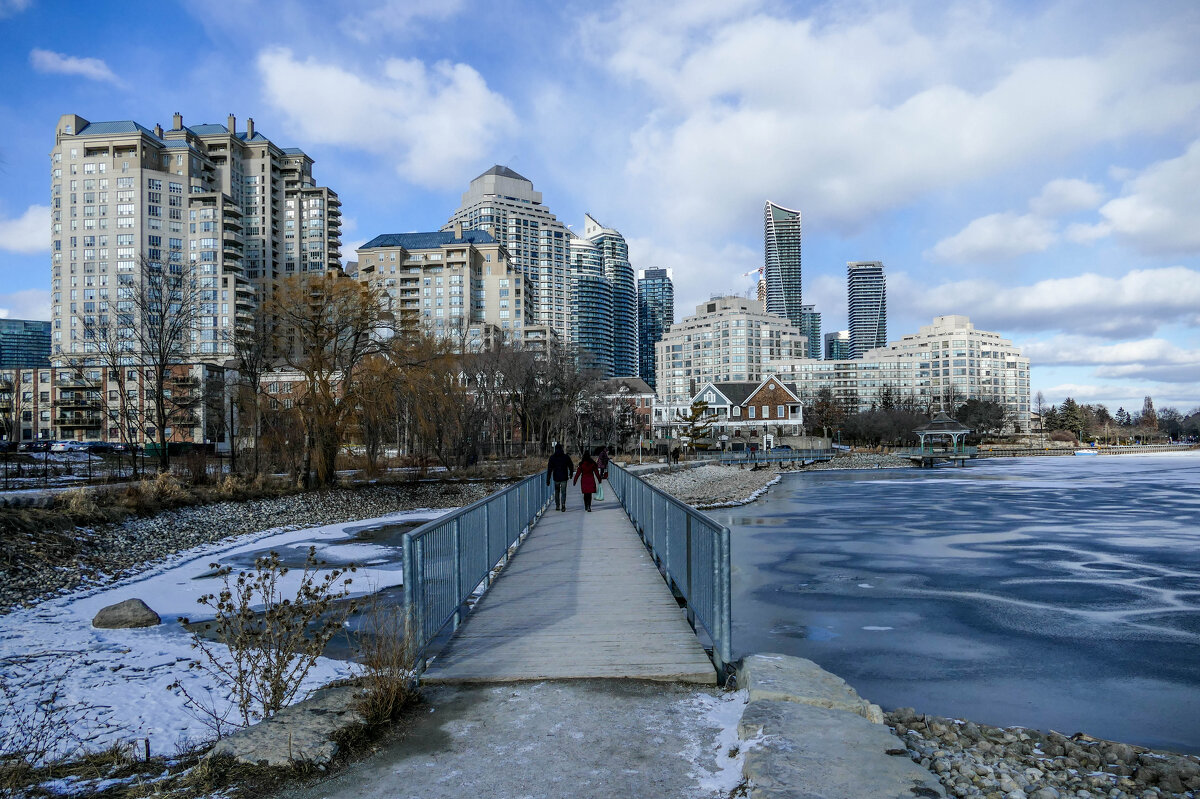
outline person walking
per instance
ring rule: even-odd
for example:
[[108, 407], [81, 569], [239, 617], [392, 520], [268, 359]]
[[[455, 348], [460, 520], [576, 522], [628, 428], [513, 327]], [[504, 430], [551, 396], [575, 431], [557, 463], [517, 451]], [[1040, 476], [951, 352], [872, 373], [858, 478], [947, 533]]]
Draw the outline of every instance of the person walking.
[[598, 488], [595, 497], [597, 501], [603, 500], [604, 496], [603, 491], [603, 481], [608, 479], [608, 475], [609, 457], [607, 447], [603, 446], [597, 449], [597, 456], [596, 460], [598, 469]]
[[591, 456], [585, 450], [572, 482], [579, 484], [583, 495], [584, 506], [586, 512], [591, 512], [592, 499], [598, 485], [599, 468]]
[[561, 443], [557, 443], [548, 461], [546, 476], [546, 485], [549, 487], [552, 477], [554, 481], [554, 493], [556, 510], [565, 512], [566, 506], [567, 483], [575, 470], [573, 462], [565, 452]]

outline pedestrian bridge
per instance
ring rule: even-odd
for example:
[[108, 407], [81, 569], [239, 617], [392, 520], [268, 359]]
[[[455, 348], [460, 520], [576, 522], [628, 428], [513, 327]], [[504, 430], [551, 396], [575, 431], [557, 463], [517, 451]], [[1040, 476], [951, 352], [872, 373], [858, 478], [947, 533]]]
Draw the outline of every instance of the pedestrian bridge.
[[730, 658], [729, 530], [613, 463], [604, 501], [593, 502], [593, 513], [584, 512], [578, 490], [569, 492], [567, 512], [554, 511], [543, 475], [535, 475], [480, 502], [414, 530], [405, 537], [405, 597], [419, 640], [423, 664], [429, 659], [421, 681], [431, 683], [591, 678], [628, 678], [712, 684], [725, 677]]

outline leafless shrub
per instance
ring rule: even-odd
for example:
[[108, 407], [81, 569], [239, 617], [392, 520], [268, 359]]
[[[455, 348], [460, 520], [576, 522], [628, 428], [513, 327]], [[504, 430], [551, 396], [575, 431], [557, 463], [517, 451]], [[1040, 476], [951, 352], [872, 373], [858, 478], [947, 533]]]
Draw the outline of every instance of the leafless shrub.
[[418, 699], [416, 662], [417, 650], [414, 618], [405, 608], [385, 604], [376, 593], [368, 601], [364, 615], [365, 623], [360, 640], [359, 659], [364, 670], [359, 680], [364, 690], [358, 701], [358, 708], [370, 726], [377, 726], [396, 719], [404, 709], [413, 704]]
[[168, 687], [182, 694], [190, 708], [220, 737], [228, 726], [243, 727], [271, 716], [290, 703], [330, 639], [340, 630], [353, 606], [336, 604], [348, 596], [351, 579], [345, 575], [356, 568], [334, 569], [320, 576], [324, 563], [317, 561], [315, 547], [310, 547], [295, 597], [284, 597], [280, 583], [289, 570], [275, 551], [256, 559], [253, 570], [233, 572], [231, 567], [212, 564], [225, 584], [220, 593], [204, 595], [197, 601], [216, 615], [202, 630], [215, 633], [216, 643], [195, 632], [193, 646], [201, 655], [188, 666], [205, 673], [218, 684], [217, 694], [201, 696], [178, 681]]
[[100, 509], [95, 499], [94, 493], [85, 488], [76, 488], [65, 492], [63, 499], [67, 512], [73, 515], [93, 515], [98, 513]]

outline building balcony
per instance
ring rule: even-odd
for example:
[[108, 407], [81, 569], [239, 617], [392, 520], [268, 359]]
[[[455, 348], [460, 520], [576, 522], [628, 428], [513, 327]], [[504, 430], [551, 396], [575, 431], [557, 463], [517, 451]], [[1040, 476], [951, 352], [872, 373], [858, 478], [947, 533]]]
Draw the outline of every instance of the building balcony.
[[101, 398], [98, 396], [63, 396], [57, 404], [59, 409], [99, 409], [101, 406]]
[[77, 429], [81, 428], [88, 429], [101, 427], [103, 423], [103, 419], [102, 414], [98, 413], [77, 413], [61, 414], [55, 417], [55, 425], [60, 428], [69, 429]]

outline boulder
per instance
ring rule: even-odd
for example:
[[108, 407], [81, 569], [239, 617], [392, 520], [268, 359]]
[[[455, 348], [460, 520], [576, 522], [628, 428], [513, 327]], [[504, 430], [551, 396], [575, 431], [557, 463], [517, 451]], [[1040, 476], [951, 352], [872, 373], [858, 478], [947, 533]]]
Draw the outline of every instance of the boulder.
[[159, 615], [149, 607], [141, 599], [133, 598], [116, 604], [105, 607], [98, 612], [92, 622], [93, 627], [109, 629], [134, 628], [155, 626], [161, 623]]
[[337, 739], [349, 729], [365, 724], [365, 718], [353, 707], [357, 688], [343, 686], [318, 690], [313, 697], [281, 710], [273, 717], [219, 740], [210, 751], [209, 756], [227, 756], [245, 764], [275, 767], [290, 767], [299, 764], [308, 764], [322, 767], [328, 765], [339, 750]]

